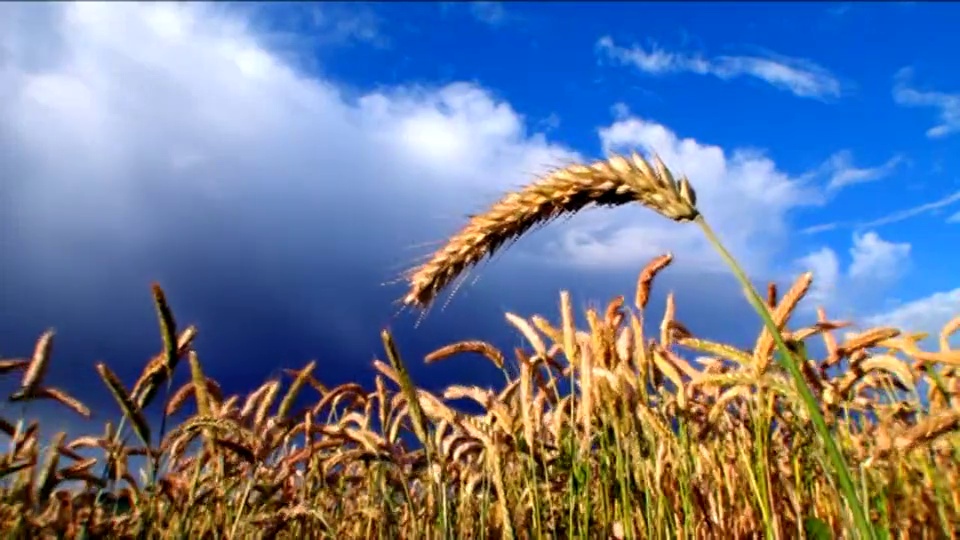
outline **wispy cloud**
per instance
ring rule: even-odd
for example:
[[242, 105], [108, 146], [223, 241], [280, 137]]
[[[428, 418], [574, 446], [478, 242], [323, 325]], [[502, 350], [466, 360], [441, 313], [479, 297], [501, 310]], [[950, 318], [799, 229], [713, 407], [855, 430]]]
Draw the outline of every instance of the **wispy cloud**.
[[859, 168], [853, 165], [852, 153], [848, 151], [840, 151], [831, 156], [824, 165], [824, 169], [831, 176], [827, 187], [828, 191], [835, 191], [852, 185], [876, 181], [888, 176], [905, 160], [902, 155], [895, 155], [879, 166]]
[[838, 222], [833, 222], [831, 223], [827, 223], [815, 225], [804, 228], [799, 231], [802, 234], [815, 234], [820, 232], [824, 232], [837, 229], [843, 225]]
[[880, 226], [898, 222], [939, 209], [960, 201], [960, 190], [941, 199], [892, 213], [877, 219], [863, 223], [858, 224], [859, 227], [864, 228]]
[[679, 73], [689, 73], [714, 76], [723, 80], [728, 80], [740, 77], [754, 77], [782, 90], [788, 91], [799, 97], [818, 99], [837, 97], [841, 95], [841, 83], [830, 71], [808, 60], [785, 57], [778, 55], [756, 56], [719, 56], [711, 58], [695, 53], [671, 52], [654, 44], [648, 49], [636, 44], [630, 47], [618, 46], [610, 36], [603, 36], [596, 44], [596, 51], [621, 64], [630, 65], [647, 74], [660, 75]]
[[[798, 231], [803, 234], [812, 234], [849, 227], [859, 229], [863, 229], [892, 224], [935, 211], [960, 201], [960, 190], [937, 200], [893, 212], [878, 218], [869, 221], [831, 222], [809, 226]], [[951, 223], [960, 222], [960, 211], [947, 218], [946, 222]]]
[[343, 10], [334, 10], [332, 6], [326, 4], [320, 9], [314, 10], [314, 23], [330, 37], [342, 41], [355, 41], [368, 43], [380, 46], [385, 46], [389, 43], [387, 38], [382, 31], [382, 20], [371, 9], [361, 9], [354, 7], [347, 12]]
[[939, 123], [925, 131], [928, 138], [941, 138], [960, 131], [960, 93], [950, 93], [918, 90], [912, 87], [913, 69], [905, 66], [896, 73], [893, 91], [893, 98], [897, 104], [908, 107], [924, 107], [933, 108], [938, 110]]

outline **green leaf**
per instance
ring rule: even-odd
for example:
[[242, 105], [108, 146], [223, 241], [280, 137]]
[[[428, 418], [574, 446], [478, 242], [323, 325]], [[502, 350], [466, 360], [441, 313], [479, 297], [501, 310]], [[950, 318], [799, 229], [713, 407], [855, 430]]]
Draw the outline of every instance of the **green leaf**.
[[803, 526], [805, 535], [808, 540], [832, 540], [833, 538], [832, 533], [828, 525], [823, 521], [814, 517], [805, 518]]

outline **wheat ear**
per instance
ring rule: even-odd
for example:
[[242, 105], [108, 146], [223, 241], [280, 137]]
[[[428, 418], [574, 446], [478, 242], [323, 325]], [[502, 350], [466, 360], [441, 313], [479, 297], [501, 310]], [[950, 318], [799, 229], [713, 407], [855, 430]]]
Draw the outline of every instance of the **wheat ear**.
[[408, 274], [410, 289], [402, 301], [405, 305], [427, 308], [440, 292], [467, 269], [490, 256], [506, 243], [519, 237], [532, 228], [566, 214], [572, 214], [590, 206], [617, 206], [638, 202], [669, 219], [679, 222], [690, 221], [700, 215], [695, 205], [695, 193], [685, 176], [677, 181], [659, 158], [655, 157], [652, 165], [635, 152], [629, 157], [617, 156], [588, 165], [575, 165], [554, 171], [517, 192], [509, 193], [482, 214], [472, 216], [468, 223], [425, 263]]

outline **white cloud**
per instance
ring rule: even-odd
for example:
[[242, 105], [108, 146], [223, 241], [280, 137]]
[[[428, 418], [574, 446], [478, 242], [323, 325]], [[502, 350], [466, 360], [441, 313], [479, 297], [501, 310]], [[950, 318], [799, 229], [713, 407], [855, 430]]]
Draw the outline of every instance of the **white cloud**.
[[807, 307], [814, 307], [828, 304], [836, 293], [838, 284], [842, 278], [839, 261], [835, 252], [827, 246], [801, 257], [797, 262], [799, 270], [812, 272], [814, 280], [807, 297], [809, 303]]
[[835, 251], [831, 248], [824, 246], [798, 259], [795, 265], [799, 271], [813, 271], [814, 283], [808, 296], [809, 302], [804, 304], [804, 309], [809, 310], [821, 305], [831, 311], [843, 310], [842, 316], [851, 316], [865, 305], [869, 308], [882, 294], [884, 290], [895, 283], [908, 270], [911, 250], [910, 243], [898, 243], [885, 240], [872, 230], [862, 234], [854, 233], [851, 239], [850, 262], [845, 272]]
[[[811, 234], [848, 227], [857, 230], [863, 230], [869, 228], [874, 228], [899, 222], [919, 216], [933, 213], [960, 201], [960, 190], [936, 200], [895, 211], [889, 213], [883, 216], [866, 221], [830, 222], [809, 226], [799, 231], [805, 234]], [[960, 221], [960, 214], [954, 214], [946, 219], [947, 224]]]
[[949, 93], [934, 91], [924, 91], [913, 88], [911, 84], [913, 75], [913, 68], [903, 68], [896, 73], [893, 94], [895, 102], [903, 106], [912, 107], [922, 107], [933, 108], [938, 111], [939, 123], [927, 130], [926, 135], [930, 138], [941, 138], [960, 131], [960, 93]]
[[542, 134], [526, 134], [524, 120], [507, 103], [496, 101], [484, 90], [470, 83], [453, 83], [440, 89], [409, 87], [366, 95], [359, 99], [358, 104], [363, 113], [363, 125], [380, 145], [394, 146], [409, 159], [432, 171], [431, 178], [468, 180], [476, 187], [490, 186], [490, 178], [501, 178], [500, 187], [508, 187], [514, 182], [527, 179], [547, 168], [577, 157], [574, 152], [548, 143]]
[[[358, 94], [297, 68], [264, 44], [247, 19], [217, 5], [187, 3], [109, 4], [79, 3], [0, 5], [0, 148], [0, 236], [6, 257], [0, 299], [19, 306], [28, 297], [34, 320], [85, 320], [92, 326], [117, 325], [118, 309], [136, 310], [144, 300], [136, 294], [155, 278], [190, 309], [182, 316], [207, 327], [232, 324], [243, 305], [255, 305], [256, 324], [291, 327], [290, 332], [320, 332], [348, 343], [368, 342], [396, 308], [388, 303], [394, 292], [381, 287], [462, 225], [464, 218], [546, 169], [580, 157], [573, 151], [529, 130], [527, 120], [508, 103], [475, 84], [456, 83], [439, 87], [407, 85]], [[557, 223], [536, 240], [522, 242], [497, 264], [507, 273], [525, 263], [525, 277], [511, 285], [510, 302], [531, 302], [525, 280], [536, 280], [542, 291], [544, 272], [559, 286], [588, 287], [562, 269], [524, 256], [577, 225]], [[772, 164], [750, 159], [736, 166], [741, 183], [769, 173]], [[703, 306], [741, 300], [725, 290], [691, 295], [691, 302]], [[639, 265], [617, 266], [630, 283]], [[668, 232], [661, 250], [675, 250]], [[692, 286], [708, 289], [701, 275]]]
[[[677, 176], [686, 175], [697, 192], [698, 206], [732, 252], [752, 271], [763, 272], [770, 270], [772, 258], [783, 249], [789, 231], [788, 214], [795, 209], [820, 203], [822, 199], [816, 190], [780, 171], [771, 159], [754, 151], [738, 149], [729, 153], [717, 146], [699, 142], [691, 138], [681, 138], [665, 126], [640, 118], [624, 116], [599, 131], [604, 151], [654, 153], [660, 156]], [[695, 225], [673, 223], [647, 210], [637, 207], [605, 212], [577, 222], [577, 227], [568, 233], [561, 248], [577, 264], [592, 266], [625, 266], [635, 268], [651, 256], [669, 249], [677, 255], [677, 263], [700, 269], [717, 268], [721, 262]]]
[[876, 219], [858, 224], [859, 228], [867, 228], [899, 222], [916, 216], [926, 214], [953, 204], [960, 201], [960, 190], [937, 200], [894, 212]]
[[[937, 339], [940, 331], [947, 322], [960, 315], [960, 288], [939, 292], [930, 295], [904, 304], [892, 310], [872, 315], [864, 320], [870, 326], [892, 326], [907, 332], [930, 332], [930, 338]], [[960, 346], [960, 334], [955, 334], [951, 342], [953, 347]]]
[[[17, 253], [9, 283], [71, 283], [70, 289], [96, 303], [103, 259], [122, 261], [142, 274], [163, 277], [222, 260], [245, 261], [230, 268], [234, 280], [284, 268], [283, 287], [315, 287], [325, 258], [334, 256], [385, 280], [422, 254], [402, 250], [439, 237], [461, 223], [463, 216], [548, 167], [576, 157], [575, 153], [527, 130], [523, 116], [475, 84], [457, 83], [441, 87], [396, 87], [362, 95], [348, 94], [330, 82], [298, 71], [264, 45], [245, 17], [216, 5], [186, 3], [128, 4], [72, 3], [64, 4], [4, 4], [0, 9], [0, 158], [0, 231], [7, 253]], [[330, 226], [349, 222], [349, 230]], [[204, 253], [203, 261], [185, 253]]]
[[824, 165], [825, 172], [829, 174], [828, 190], [835, 191], [852, 185], [876, 181], [886, 177], [894, 172], [904, 159], [902, 155], [895, 155], [882, 164], [874, 167], [859, 168], [854, 166], [851, 151], [840, 151], [831, 156]]
[[899, 277], [905, 270], [904, 266], [910, 257], [911, 245], [907, 243], [897, 243], [885, 241], [875, 232], [869, 231], [862, 235], [855, 233], [853, 237], [853, 245], [850, 251], [852, 260], [849, 269], [849, 276], [854, 279], [868, 280], [885, 282]]
[[802, 234], [814, 234], [834, 230], [840, 227], [842, 224], [838, 222], [829, 222], [831, 223], [826, 223], [809, 226], [804, 228], [799, 231]]
[[671, 52], [654, 45], [648, 50], [639, 45], [628, 47], [618, 46], [610, 36], [604, 36], [596, 43], [597, 50], [617, 62], [634, 66], [640, 71], [653, 75], [663, 75], [682, 72], [713, 76], [725, 80], [748, 76], [764, 81], [777, 88], [788, 91], [799, 97], [820, 99], [838, 97], [841, 93], [841, 85], [838, 79], [826, 69], [810, 61], [776, 55], [758, 56], [721, 56], [710, 58], [694, 53]]

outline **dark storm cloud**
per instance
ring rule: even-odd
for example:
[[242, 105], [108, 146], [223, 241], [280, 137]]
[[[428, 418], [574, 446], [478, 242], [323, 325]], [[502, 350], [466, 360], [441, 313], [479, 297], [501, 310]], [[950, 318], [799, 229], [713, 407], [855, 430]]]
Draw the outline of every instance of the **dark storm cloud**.
[[[555, 317], [558, 289], [571, 288], [581, 304], [633, 292], [634, 271], [584, 273], [535, 259], [547, 252], [553, 234], [538, 233], [514, 252], [481, 269], [479, 283], [464, 288], [446, 310], [434, 309], [419, 328], [412, 328], [413, 316], [394, 317], [403, 285], [383, 286], [427, 251], [418, 244], [438, 240], [500, 191], [526, 180], [531, 171], [576, 155], [527, 132], [515, 111], [473, 85], [457, 84], [441, 88], [403, 88], [362, 96], [348, 96], [324, 81], [302, 76], [258, 45], [242, 20], [213, 7], [190, 4], [72, 4], [3, 4], [0, 17], [0, 240], [3, 250], [0, 292], [0, 356], [26, 356], [44, 327], [58, 330], [51, 380], [96, 405], [105, 399], [91, 365], [105, 359], [128, 384], [161, 345], [147, 285], [154, 279], [164, 286], [181, 324], [195, 323], [201, 328], [197, 346], [208, 373], [232, 393], [249, 391], [267, 377], [317, 358], [319, 378], [331, 383], [371, 379], [370, 361], [381, 352], [378, 330], [390, 326], [417, 379], [432, 389], [453, 381], [495, 384], [497, 373], [474, 358], [423, 367], [422, 354], [456, 339], [488, 339], [509, 350], [520, 343], [503, 320], [503, 310]], [[744, 305], [731, 283], [709, 276], [690, 284], [672, 276], [664, 285], [679, 289], [680, 314], [697, 331], [743, 339], [749, 336], [737, 321]]]

